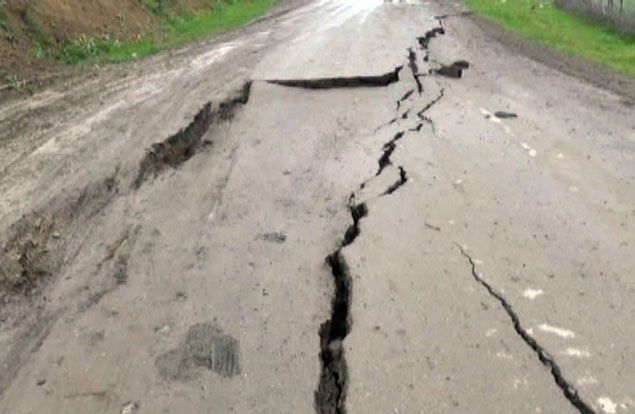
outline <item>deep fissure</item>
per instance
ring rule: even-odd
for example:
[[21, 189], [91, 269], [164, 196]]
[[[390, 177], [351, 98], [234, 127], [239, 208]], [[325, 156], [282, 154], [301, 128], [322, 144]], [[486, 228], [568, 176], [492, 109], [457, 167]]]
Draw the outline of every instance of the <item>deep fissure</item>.
[[[315, 406], [318, 414], [345, 414], [348, 382], [348, 371], [343, 344], [352, 327], [350, 312], [352, 293], [352, 278], [341, 250], [350, 245], [360, 236], [360, 221], [368, 215], [368, 206], [364, 203], [354, 204], [355, 192], [349, 196], [349, 210], [353, 222], [346, 230], [340, 246], [325, 259], [330, 268], [335, 287], [332, 301], [330, 318], [321, 325], [319, 330], [321, 371], [318, 385], [315, 392]], [[333, 78], [289, 80], [271, 80], [267, 82], [279, 85], [312, 89], [323, 89], [365, 86], [386, 86], [399, 80], [399, 72], [403, 67], [398, 67], [393, 73], [374, 77]], [[378, 170], [375, 176], [379, 176], [387, 166], [391, 164], [391, 156], [396, 148], [396, 142], [404, 137], [406, 131], [399, 131], [382, 146], [382, 153], [378, 161]], [[423, 86], [419, 79], [418, 67], [416, 63], [416, 54], [410, 47], [408, 51], [409, 65], [419, 93], [423, 93]], [[392, 194], [409, 181], [405, 167], [399, 166], [399, 179], [388, 187], [381, 196]], [[420, 45], [426, 50], [431, 39], [445, 32], [442, 26], [428, 31], [425, 36], [418, 38]], [[416, 114], [422, 121], [432, 122], [423, 114], [443, 98], [445, 90], [441, 89], [440, 94]], [[414, 89], [410, 89], [396, 103], [398, 112], [402, 103], [412, 96]], [[421, 131], [424, 122], [419, 122], [411, 131]], [[406, 120], [411, 109], [407, 109], [400, 117]], [[397, 123], [396, 117], [386, 125]], [[360, 185], [360, 190], [365, 187], [366, 181]]]
[[[351, 330], [350, 306], [352, 291], [352, 282], [348, 267], [342, 254], [342, 249], [354, 242], [360, 233], [360, 220], [368, 215], [368, 210], [365, 203], [348, 205], [353, 223], [347, 228], [340, 247], [327, 257], [326, 261], [331, 270], [335, 287], [331, 307], [331, 317], [321, 325], [319, 332], [320, 338], [320, 358], [322, 367], [318, 386], [315, 392], [315, 401], [317, 414], [346, 414], [345, 406], [348, 374], [343, 345], [343, 341]], [[350, 202], [354, 197], [354, 193], [349, 200]]]
[[391, 164], [391, 160], [390, 158], [392, 154], [396, 148], [396, 141], [400, 140], [404, 136], [405, 132], [404, 131], [400, 131], [389, 141], [383, 145], [383, 150], [382, 154], [378, 160], [378, 170], [375, 176], [379, 176], [383, 172], [384, 168]]
[[398, 65], [393, 71], [380, 75], [341, 77], [306, 79], [279, 79], [267, 80], [268, 83], [283, 86], [307, 89], [329, 89], [344, 88], [367, 87], [385, 87], [390, 85], [399, 81], [399, 74], [403, 67]]
[[473, 278], [488, 291], [489, 295], [497, 300], [508, 315], [512, 322], [515, 331], [528, 346], [534, 351], [538, 358], [550, 371], [556, 384], [561, 390], [568, 401], [582, 414], [597, 414], [579, 395], [577, 390], [564, 377], [560, 368], [553, 357], [523, 328], [519, 318], [510, 303], [486, 281], [480, 276], [476, 270], [476, 263], [466, 250], [458, 244], [456, 244], [462, 254], [468, 261], [470, 265]]

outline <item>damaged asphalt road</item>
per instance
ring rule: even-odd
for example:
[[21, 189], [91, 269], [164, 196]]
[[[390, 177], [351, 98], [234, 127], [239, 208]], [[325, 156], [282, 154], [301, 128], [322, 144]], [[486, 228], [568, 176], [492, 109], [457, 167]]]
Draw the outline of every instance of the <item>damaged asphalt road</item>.
[[634, 286], [629, 272], [635, 265], [633, 221], [633, 128], [631, 116], [620, 98], [518, 56], [484, 36], [465, 13], [447, 6], [416, 2], [316, 1], [279, 12], [237, 33], [138, 63], [126, 78], [109, 77], [75, 88], [86, 101], [66, 107], [71, 92], [49, 91], [0, 109], [5, 129], [15, 133], [0, 136], [1, 245], [0, 272], [0, 414], [44, 412], [169, 413], [175, 412], [308, 413], [627, 413], [635, 410], [635, 354], [630, 352]]

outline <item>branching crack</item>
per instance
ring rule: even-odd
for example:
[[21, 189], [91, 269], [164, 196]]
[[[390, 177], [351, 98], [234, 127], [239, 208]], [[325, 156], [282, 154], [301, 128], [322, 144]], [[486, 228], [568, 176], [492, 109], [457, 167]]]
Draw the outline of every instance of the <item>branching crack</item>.
[[284, 86], [308, 89], [330, 89], [343, 88], [366, 87], [385, 87], [399, 81], [399, 74], [403, 66], [398, 66], [392, 71], [384, 74], [367, 76], [339, 77], [326, 78], [304, 79], [281, 79], [267, 80], [268, 83]]
[[[348, 371], [343, 343], [350, 331], [352, 324], [350, 314], [352, 291], [352, 278], [341, 250], [350, 245], [360, 236], [360, 220], [368, 215], [368, 209], [365, 203], [355, 204], [355, 192], [349, 197], [349, 209], [353, 222], [346, 230], [340, 246], [326, 258], [334, 281], [335, 289], [332, 301], [330, 318], [322, 324], [319, 331], [321, 371], [319, 383], [315, 393], [315, 406], [318, 414], [345, 414], [348, 382]], [[399, 73], [402, 68], [398, 67], [394, 72], [376, 77], [330, 78], [306, 80], [271, 80], [267, 82], [279, 85], [312, 89], [321, 89], [368, 86], [386, 86], [399, 80]], [[405, 136], [406, 130], [396, 133], [389, 141], [384, 144], [382, 154], [378, 160], [378, 169], [376, 176], [380, 175], [386, 167], [391, 164], [391, 157], [396, 148], [396, 142]], [[425, 106], [417, 115], [421, 121], [409, 131], [417, 132], [421, 130], [425, 122], [433, 122], [423, 114], [443, 98], [445, 90], [441, 89], [439, 96]], [[423, 93], [423, 87], [419, 79], [416, 53], [410, 48], [408, 52], [409, 67], [412, 72], [419, 94]], [[399, 166], [399, 179], [385, 190], [382, 196], [391, 195], [408, 182], [408, 175], [403, 166]], [[440, 22], [440, 27], [434, 28], [418, 39], [420, 46], [427, 51], [431, 39], [445, 32]], [[396, 102], [397, 112], [401, 108], [401, 104], [413, 95], [415, 89], [410, 89]], [[407, 120], [410, 112], [409, 108], [400, 117]], [[391, 125], [397, 122], [399, 118], [394, 118], [386, 125]], [[360, 189], [365, 188], [367, 180], [360, 185]]]
[[378, 161], [379, 168], [375, 176], [379, 176], [383, 171], [385, 167], [391, 164], [391, 160], [390, 158], [392, 154], [396, 148], [396, 141], [400, 140], [404, 136], [405, 132], [401, 131], [396, 133], [394, 137], [383, 145], [383, 152], [381, 156]]
[[406, 183], [408, 180], [407, 173], [403, 167], [399, 165], [399, 174], [400, 176], [398, 181], [397, 181], [389, 187], [388, 188], [382, 195], [389, 195], [393, 193]]
[[424, 36], [416, 38], [419, 43], [422, 49], [427, 50], [429, 47], [430, 41], [438, 35], [442, 35], [445, 34], [445, 29], [442, 27], [436, 27], [426, 32]]
[[424, 108], [417, 113], [417, 115], [420, 119], [424, 121], [428, 121], [430, 119], [423, 115], [435, 105], [444, 97], [445, 91], [444, 89], [441, 89], [438, 96], [427, 104]]
[[596, 412], [585, 402], [580, 397], [577, 390], [564, 377], [560, 368], [553, 357], [524, 329], [518, 317], [510, 303], [486, 281], [480, 276], [476, 269], [476, 263], [466, 250], [461, 246], [456, 244], [461, 253], [468, 261], [470, 265], [473, 278], [488, 291], [489, 295], [497, 300], [509, 316], [516, 332], [529, 347], [534, 351], [541, 362], [550, 370], [556, 384], [561, 390], [568, 401], [582, 414], [596, 414]]

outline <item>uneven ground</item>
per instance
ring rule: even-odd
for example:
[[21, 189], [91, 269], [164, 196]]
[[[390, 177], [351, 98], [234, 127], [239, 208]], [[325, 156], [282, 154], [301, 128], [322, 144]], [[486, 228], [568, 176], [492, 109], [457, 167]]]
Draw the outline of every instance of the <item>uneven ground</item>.
[[312, 413], [627, 413], [635, 410], [633, 303], [635, 122], [629, 100], [539, 64], [494, 41], [458, 10], [432, 3], [322, 0], [308, 3], [289, 2], [248, 28], [171, 53], [107, 70], [98, 77], [53, 88], [0, 107], [0, 226], [2, 302], [0, 309], [0, 413]]
[[[0, 0], [0, 104], [17, 96], [30, 94], [69, 78], [74, 79], [81, 74], [86, 75], [95, 74], [101, 65], [108, 62], [128, 60], [147, 55], [170, 46], [181, 45], [203, 35], [240, 26], [269, 8], [274, 3], [267, 0], [95, 0], [88, 2], [81, 0]], [[93, 69], [72, 67], [64, 63], [85, 63], [88, 67], [95, 65]]]

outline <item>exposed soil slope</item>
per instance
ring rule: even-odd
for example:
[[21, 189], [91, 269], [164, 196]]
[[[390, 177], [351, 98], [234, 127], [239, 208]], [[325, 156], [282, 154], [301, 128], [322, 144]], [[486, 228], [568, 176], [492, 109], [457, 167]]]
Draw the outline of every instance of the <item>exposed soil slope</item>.
[[57, 50], [67, 41], [76, 39], [83, 35], [87, 38], [101, 38], [106, 36], [123, 41], [134, 39], [141, 35], [152, 33], [158, 34], [160, 29], [159, 14], [166, 13], [181, 13], [210, 7], [212, 2], [208, 0], [97, 0], [89, 2], [81, 0], [0, 0], [0, 79], [5, 83], [15, 81], [19, 78], [28, 78], [41, 77], [43, 71], [51, 69], [53, 62], [38, 58], [44, 57]]

